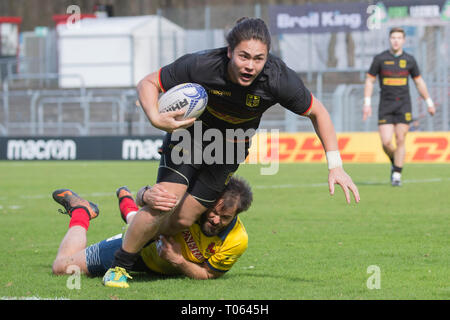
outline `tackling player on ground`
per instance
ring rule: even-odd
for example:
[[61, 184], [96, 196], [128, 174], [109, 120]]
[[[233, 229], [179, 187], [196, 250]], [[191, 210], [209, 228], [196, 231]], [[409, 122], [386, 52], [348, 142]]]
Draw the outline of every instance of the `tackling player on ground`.
[[[390, 49], [383, 52], [375, 56], [366, 77], [364, 92], [363, 121], [372, 115], [371, 99], [374, 83], [378, 74], [381, 89], [378, 116], [378, 126], [382, 144], [384, 151], [391, 161], [391, 182], [392, 186], [401, 186], [401, 175], [406, 152], [405, 147], [405, 141], [406, 135], [409, 130], [409, 125], [412, 120], [411, 100], [409, 92], [408, 77], [412, 77], [419, 93], [426, 102], [430, 115], [435, 115], [435, 107], [433, 102], [429, 95], [426, 85], [420, 74], [416, 61], [413, 56], [403, 51], [403, 46], [405, 42], [405, 33], [403, 29], [399, 28], [392, 28], [389, 35]], [[396, 148], [392, 144], [392, 139], [395, 134]]]
[[[188, 229], [172, 237], [161, 237], [145, 246], [140, 252], [139, 257], [129, 271], [156, 273], [166, 275], [183, 274], [188, 277], [202, 280], [218, 278], [230, 270], [247, 248], [248, 236], [238, 214], [245, 211], [250, 207], [253, 198], [250, 186], [243, 178], [232, 177], [225, 190], [213, 207], [201, 215], [200, 219]], [[63, 206], [71, 218], [68, 230], [60, 245], [58, 252], [52, 267], [53, 273], [59, 275], [69, 274], [74, 271], [73, 266], [77, 266], [82, 273], [92, 276], [103, 276], [112, 265], [115, 251], [121, 246], [122, 238], [120, 234], [87, 247], [87, 231], [91, 220], [97, 217], [99, 213], [97, 205], [82, 198], [69, 189], [60, 189], [53, 193], [54, 200]], [[119, 207], [122, 219], [128, 224], [132, 222], [138, 209], [130, 191], [125, 187], [121, 187], [116, 192], [119, 202]], [[141, 197], [144, 191], [152, 204], [152, 208], [159, 208], [163, 210], [170, 210], [171, 205], [167, 198], [168, 193], [158, 185], [153, 188], [144, 188], [137, 194]], [[125, 278], [132, 278], [125, 270], [112, 269], [104, 278], [105, 285], [116, 287], [129, 287], [128, 283], [124, 281], [114, 281], [113, 277], [119, 275]]]
[[[143, 246], [151, 239], [158, 235], [173, 235], [191, 226], [201, 214], [213, 205], [224, 188], [245, 157], [238, 157], [231, 163], [227, 162], [209, 164], [192, 162], [186, 163], [175, 163], [172, 158], [172, 151], [179, 141], [172, 138], [172, 134], [176, 129], [185, 128], [193, 135], [193, 119], [177, 121], [176, 117], [185, 111], [158, 113], [158, 95], [181, 83], [198, 83], [208, 91], [208, 106], [199, 119], [204, 129], [217, 129], [224, 133], [223, 140], [224, 150], [245, 150], [247, 155], [251, 137], [244, 139], [226, 139], [226, 130], [245, 130], [258, 128], [263, 113], [273, 105], [278, 103], [296, 114], [309, 117], [324, 148], [328, 162], [329, 174], [328, 178], [330, 194], [334, 194], [334, 184], [340, 184], [349, 203], [352, 192], [356, 202], [360, 201], [358, 190], [352, 180], [343, 169], [338, 147], [336, 134], [329, 114], [322, 104], [304, 85], [299, 76], [280, 59], [269, 53], [271, 40], [267, 26], [262, 19], [244, 18], [239, 20], [227, 36], [228, 46], [182, 56], [174, 62], [147, 76], [138, 84], [139, 102], [153, 126], [167, 132], [163, 143], [161, 160], [156, 182], [176, 197], [172, 200], [177, 204], [171, 214], [164, 214], [145, 206], [136, 214], [125, 235], [121, 247], [116, 253], [113, 265], [128, 270], [137, 258]], [[189, 154], [195, 154], [198, 149], [201, 155], [210, 141], [193, 141]]]

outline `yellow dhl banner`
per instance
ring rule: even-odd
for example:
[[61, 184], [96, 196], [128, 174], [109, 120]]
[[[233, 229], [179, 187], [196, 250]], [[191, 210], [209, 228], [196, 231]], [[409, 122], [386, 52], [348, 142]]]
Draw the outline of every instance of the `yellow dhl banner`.
[[[271, 161], [288, 162], [306, 162], [311, 163], [318, 162], [326, 162], [325, 154], [320, 141], [315, 133], [277, 133], [258, 134], [253, 138], [249, 155], [247, 159], [247, 163], [267, 163]], [[409, 132], [406, 138], [406, 157], [405, 161], [409, 163], [450, 163], [450, 132]], [[339, 149], [343, 162], [352, 163], [388, 163], [389, 161], [382, 148], [380, 138], [378, 132], [374, 132], [364, 133], [360, 132], [358, 133], [342, 133], [337, 135]]]

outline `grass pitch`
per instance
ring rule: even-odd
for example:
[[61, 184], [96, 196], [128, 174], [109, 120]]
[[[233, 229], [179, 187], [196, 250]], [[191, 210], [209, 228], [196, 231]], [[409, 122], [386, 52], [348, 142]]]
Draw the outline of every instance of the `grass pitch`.
[[450, 299], [449, 217], [450, 213], [450, 165], [407, 164], [403, 173], [404, 185], [395, 189], [389, 185], [389, 166], [385, 164], [346, 164], [345, 168], [359, 187], [361, 203], [347, 205], [342, 191], [337, 187], [334, 197], [328, 194], [326, 165], [320, 164], [281, 164], [277, 175], [265, 176], [260, 174], [260, 166], [244, 165], [237, 171], [251, 183], [254, 193], [254, 202], [250, 210], [241, 215], [249, 236], [249, 249], [225, 276], [216, 280], [202, 281], [178, 277], [173, 278], [137, 276], [130, 283], [130, 288], [125, 290], [103, 287], [100, 278], [81, 277], [80, 289], [68, 289], [69, 276], [54, 276], [51, 272], [51, 265], [70, 221], [68, 217], [57, 213], [59, 206], [51, 198], [52, 190], [59, 188], [70, 188], [82, 196], [100, 206], [100, 216], [92, 221], [88, 234], [88, 243], [92, 244], [121, 232], [123, 223], [119, 215], [115, 191], [117, 187], [127, 184], [134, 193], [143, 185], [155, 182], [157, 162], [0, 162], [0, 298], [85, 299], [276, 299]]

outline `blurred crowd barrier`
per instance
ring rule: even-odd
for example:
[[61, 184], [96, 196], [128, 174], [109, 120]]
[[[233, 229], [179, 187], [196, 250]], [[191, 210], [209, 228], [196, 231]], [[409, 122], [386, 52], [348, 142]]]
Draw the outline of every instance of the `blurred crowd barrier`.
[[[405, 50], [414, 55], [437, 108], [436, 116], [427, 115], [425, 102], [420, 98], [414, 85], [410, 84], [413, 108], [412, 131], [449, 131], [449, 56], [450, 30], [449, 25], [450, 3], [445, 0], [430, 0], [424, 4], [412, 1], [392, 1], [386, 4], [342, 3], [280, 6], [276, 5], [260, 5], [210, 6], [179, 9], [160, 9], [152, 16], [120, 17], [93, 17], [88, 15], [77, 21], [69, 16], [53, 28], [37, 27], [34, 31], [20, 32], [20, 47], [17, 55], [0, 57], [0, 136], [20, 136], [71, 135], [88, 136], [111, 135], [148, 135], [161, 133], [151, 126], [142, 111], [136, 105], [135, 85], [142, 77], [179, 57], [183, 54], [226, 45], [224, 36], [241, 16], [260, 17], [266, 21], [272, 33], [272, 53], [280, 57], [292, 68], [299, 73], [307, 86], [324, 104], [330, 112], [338, 132], [377, 131], [377, 112], [366, 122], [362, 121], [363, 88], [365, 75], [374, 56], [389, 47], [388, 38], [389, 29], [394, 26], [403, 26], [407, 35]], [[278, 129], [285, 132], [313, 131], [309, 121], [275, 105], [266, 112], [261, 123], [261, 129]], [[378, 105], [378, 89], [376, 86], [373, 98], [374, 107]]]

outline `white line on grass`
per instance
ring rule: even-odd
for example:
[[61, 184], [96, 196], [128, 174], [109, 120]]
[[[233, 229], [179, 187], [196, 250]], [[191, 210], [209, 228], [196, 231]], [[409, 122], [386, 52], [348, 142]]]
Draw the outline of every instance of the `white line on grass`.
[[[321, 187], [328, 186], [327, 181], [322, 183], [298, 184], [292, 184], [270, 185], [258, 185], [252, 187], [255, 189], [284, 189], [289, 188], [312, 187]], [[407, 184], [426, 183], [432, 183], [439, 182], [450, 181], [450, 178], [433, 178], [429, 179], [421, 179], [403, 180], [403, 183]], [[368, 185], [372, 185], [384, 184], [389, 185], [389, 181], [384, 180], [382, 181], [367, 181], [359, 182], [361, 184]], [[355, 182], [357, 186], [358, 182]]]
[[43, 298], [38, 296], [34, 296], [24, 297], [25, 296], [19, 297], [14, 297], [2, 296], [1, 298], [0, 296], [0, 300], [70, 300], [67, 298], [62, 297], [48, 298]]
[[[326, 181], [321, 183], [315, 183], [293, 184], [262, 185], [255, 185], [251, 187], [254, 189], [280, 189], [301, 188], [305, 188], [324, 187], [329, 185]], [[403, 180], [404, 184], [431, 183], [441, 182], [445, 182], [450, 181], [450, 178], [430, 178], [428, 179], [419, 179]], [[95, 192], [91, 193], [85, 194], [81, 194], [79, 195], [86, 198], [95, 197], [115, 197], [115, 192]], [[36, 199], [51, 198], [51, 194], [45, 195], [42, 194], [38, 195], [22, 195], [18, 198], [25, 199]], [[367, 181], [355, 182], [356, 184], [367, 185], [371, 185], [384, 184], [389, 185], [389, 181], [382, 180], [374, 181]], [[6, 200], [6, 197], [0, 197], [0, 200]]]

